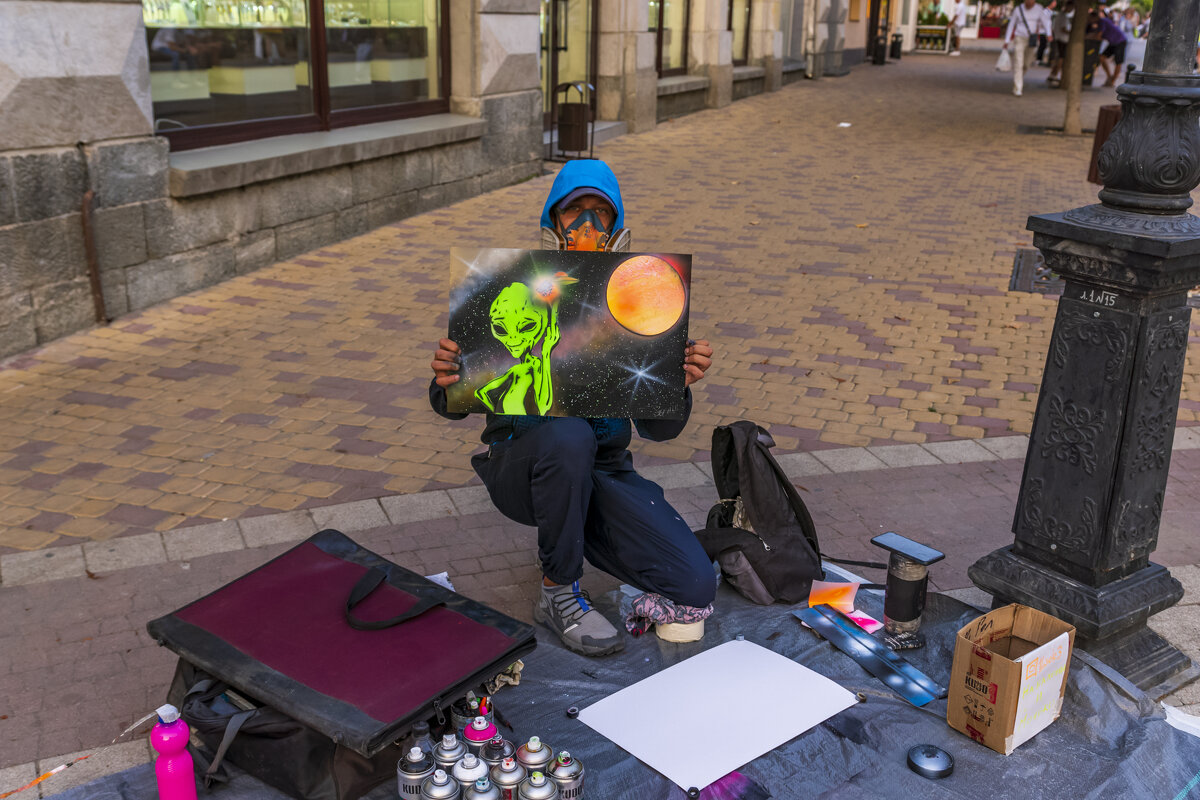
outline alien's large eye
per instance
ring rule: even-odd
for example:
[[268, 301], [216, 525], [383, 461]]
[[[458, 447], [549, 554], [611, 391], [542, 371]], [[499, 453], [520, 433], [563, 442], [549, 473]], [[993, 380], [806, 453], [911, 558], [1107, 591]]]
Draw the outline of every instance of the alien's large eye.
[[537, 322], [532, 320], [528, 321], [519, 328], [519, 333], [530, 333], [536, 330], [537, 326]]
[[493, 335], [498, 338], [505, 338], [508, 334], [507, 330], [503, 323], [499, 322], [493, 322], [492, 327]]

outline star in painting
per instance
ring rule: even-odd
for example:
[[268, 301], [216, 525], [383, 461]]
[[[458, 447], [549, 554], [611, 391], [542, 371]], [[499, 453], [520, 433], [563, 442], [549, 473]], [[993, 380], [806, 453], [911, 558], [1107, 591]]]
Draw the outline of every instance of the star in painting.
[[662, 361], [658, 361], [646, 367], [645, 362], [640, 365], [622, 364], [621, 367], [631, 375], [623, 381], [626, 384], [633, 383], [633, 392], [635, 395], [644, 383], [648, 385], [654, 383], [663, 384], [664, 380], [652, 374], [652, 370]]

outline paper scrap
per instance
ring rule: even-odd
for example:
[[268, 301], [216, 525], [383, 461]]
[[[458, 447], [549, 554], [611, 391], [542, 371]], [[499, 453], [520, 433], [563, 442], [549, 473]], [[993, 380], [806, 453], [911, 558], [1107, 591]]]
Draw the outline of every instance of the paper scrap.
[[810, 607], [821, 604], [827, 604], [847, 614], [854, 610], [856, 594], [860, 584], [852, 582], [838, 582], [814, 580], [811, 586], [808, 601]]
[[447, 572], [444, 571], [433, 575], [424, 576], [429, 580], [446, 588], [452, 591], [456, 591], [450, 580]]
[[853, 610], [847, 613], [847, 617], [869, 634], [873, 634], [885, 625], [864, 612], [857, 610]]
[[[829, 679], [777, 653], [750, 642], [734, 640], [705, 651], [626, 688], [580, 711], [579, 719], [681, 787], [701, 789], [856, 703], [854, 695]], [[787, 713], [763, 713], [781, 697], [804, 698]], [[696, 746], [704, 742], [720, 742], [720, 747]]]
[[842, 128], [847, 128], [851, 127], [852, 123], [846, 122], [840, 122], [837, 127]]

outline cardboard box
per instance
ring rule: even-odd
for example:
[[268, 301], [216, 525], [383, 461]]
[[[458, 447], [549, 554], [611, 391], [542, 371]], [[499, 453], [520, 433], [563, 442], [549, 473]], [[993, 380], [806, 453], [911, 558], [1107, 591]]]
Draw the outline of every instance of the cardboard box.
[[1050, 615], [1019, 604], [1013, 604], [985, 614], [960, 630], [957, 635], [948, 690], [947, 721], [950, 726], [1006, 756], [1056, 719], [1061, 710], [1075, 631], [1074, 627]]

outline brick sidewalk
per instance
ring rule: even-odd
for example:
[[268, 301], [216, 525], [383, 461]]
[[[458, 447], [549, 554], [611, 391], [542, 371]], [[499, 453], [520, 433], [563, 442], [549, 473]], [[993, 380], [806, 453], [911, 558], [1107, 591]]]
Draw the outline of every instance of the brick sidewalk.
[[[809, 82], [662, 125], [652, 133], [614, 140], [597, 151], [622, 175], [635, 245], [695, 253], [692, 332], [715, 342], [720, 359], [698, 391], [694, 424], [676, 442], [637, 445], [645, 463], [692, 460], [707, 449], [710, 426], [746, 416], [770, 427], [782, 451], [1028, 432], [1054, 307], [1052, 298], [1006, 291], [1015, 247], [1029, 243], [1024, 217], [1095, 200], [1095, 188], [1083, 182], [1091, 140], [1017, 133], [1018, 124], [1053, 125], [1061, 114], [1062, 94], [1039, 88], [1015, 99], [986, 56], [907, 58], [884, 69], [863, 66], [844, 79]], [[473, 479], [465, 457], [477, 447], [477, 423], [446, 424], [429, 413], [425, 399], [430, 347], [444, 330], [448, 244], [535, 246], [537, 220], [549, 176], [399, 223], [76, 335], [0, 365], [0, 552], [28, 550], [463, 484]], [[1191, 424], [1200, 405], [1200, 387], [1190, 367], [1180, 420]], [[1085, 120], [1112, 93], [1085, 92]]]
[[[238, 541], [232, 545], [219, 526], [194, 532], [190, 553], [159, 544], [157, 561], [139, 562], [136, 555], [147, 551], [144, 538], [127, 559], [89, 560], [87, 577], [69, 577], [28, 569], [34, 555], [52, 563], [63, 548], [18, 555], [22, 580], [0, 590], [5, 623], [0, 639], [0, 786], [59, 764], [66, 756], [104, 746], [128, 724], [161, 703], [173, 671], [174, 657], [148, 639], [144, 624], [240, 576], [323, 526], [335, 524], [367, 547], [425, 575], [448, 570], [457, 590], [528, 622], [540, 571], [534, 566], [535, 532], [505, 519], [472, 487], [382, 501], [356, 501], [336, 507], [230, 522]], [[825, 553], [843, 557], [878, 560], [882, 553], [866, 541], [883, 530], [894, 529], [946, 551], [947, 559], [931, 568], [932, 587], [943, 591], [969, 586], [965, 568], [980, 556], [1011, 541], [1009, 527], [1022, 465], [1023, 436], [917, 445], [838, 449], [783, 456], [780, 461], [809, 504]], [[1200, 434], [1181, 432], [1175, 454], [1156, 560], [1171, 566], [1189, 590], [1183, 604], [1155, 618], [1194, 657], [1200, 657], [1200, 645], [1194, 635], [1200, 575], [1200, 546], [1193, 535], [1200, 511]], [[703, 462], [647, 469], [690, 525], [699, 526], [716, 496]], [[144, 740], [122, 745], [57, 782], [55, 792], [95, 775], [146, 760]], [[582, 583], [596, 595], [616, 587], [616, 581], [589, 568]], [[1194, 713], [1200, 710], [1200, 688], [1188, 687], [1174, 699]], [[763, 614], [786, 614], [786, 609], [764, 608]], [[11, 555], [1, 560], [6, 574], [13, 563]]]

